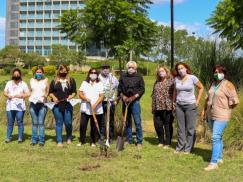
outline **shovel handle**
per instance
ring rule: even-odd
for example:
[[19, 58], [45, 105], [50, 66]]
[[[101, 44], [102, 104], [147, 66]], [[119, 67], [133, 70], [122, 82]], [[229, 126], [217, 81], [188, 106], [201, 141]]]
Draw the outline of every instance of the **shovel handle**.
[[91, 109], [93, 118], [98, 132], [101, 137], [101, 131], [100, 133], [99, 125], [97, 119], [97, 118], [91, 104], [90, 105]]
[[123, 124], [122, 129], [122, 133], [121, 133], [123, 137], [123, 135], [126, 123], [127, 116], [128, 110], [128, 106], [129, 108], [130, 103], [125, 103], [125, 112], [123, 118]]
[[110, 125], [109, 127], [110, 123], [110, 108], [111, 104], [110, 101], [107, 101], [107, 105], [106, 120], [106, 133], [107, 137], [106, 135], [107, 140], [109, 140], [109, 129]]

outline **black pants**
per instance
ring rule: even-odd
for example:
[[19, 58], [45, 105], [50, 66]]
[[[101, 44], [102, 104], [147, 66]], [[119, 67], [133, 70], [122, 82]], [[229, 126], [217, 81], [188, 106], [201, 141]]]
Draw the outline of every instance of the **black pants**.
[[163, 110], [159, 110], [154, 112], [154, 126], [160, 143], [166, 145], [171, 145], [172, 133], [173, 128], [172, 127], [173, 116], [172, 111]]
[[[98, 133], [97, 130], [94, 120], [94, 119], [92, 115], [88, 115], [84, 113], [81, 113], [80, 126], [80, 141], [83, 145], [86, 141], [86, 132], [89, 119], [91, 121], [90, 123], [91, 129], [90, 131], [91, 143], [96, 143], [96, 137]], [[97, 120], [99, 125], [100, 133], [101, 131], [101, 136], [99, 136], [99, 139], [102, 139], [104, 135], [104, 127], [103, 118], [103, 114], [98, 114], [100, 115], [96, 115]]]
[[[114, 136], [114, 118], [115, 110], [115, 106], [114, 102], [111, 102], [110, 109], [110, 115], [109, 134], [110, 139], [112, 139]], [[105, 101], [102, 103], [104, 112], [103, 123], [106, 123], [106, 119], [107, 115], [106, 117], [107, 109], [107, 102]]]

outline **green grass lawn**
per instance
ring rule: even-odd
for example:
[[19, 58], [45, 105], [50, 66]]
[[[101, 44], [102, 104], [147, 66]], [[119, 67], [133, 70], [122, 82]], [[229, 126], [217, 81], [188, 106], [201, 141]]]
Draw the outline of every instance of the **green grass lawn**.
[[[136, 181], [211, 181], [243, 181], [243, 154], [239, 152], [225, 154], [225, 163], [218, 170], [210, 172], [204, 172], [203, 168], [206, 166], [210, 157], [210, 146], [202, 144], [197, 144], [193, 155], [182, 155], [174, 154], [172, 149], [165, 150], [157, 147], [157, 140], [155, 135], [150, 133], [145, 133], [144, 138], [144, 148], [139, 152], [134, 145], [130, 146], [126, 146], [125, 150], [121, 153], [115, 153], [115, 141], [110, 150], [110, 156], [107, 158], [100, 156], [99, 148], [91, 148], [88, 143], [82, 147], [76, 147], [78, 140], [78, 133], [74, 133], [75, 137], [72, 145], [61, 148], [56, 147], [54, 130], [46, 130], [46, 144], [42, 149], [38, 146], [30, 147], [31, 127], [29, 126], [25, 127], [25, 139], [24, 143], [20, 144], [15, 140], [8, 144], [4, 144], [6, 125], [0, 124], [0, 135], [1, 139], [0, 146], [0, 181], [52, 181], [122, 181], [120, 182], [129, 181], [133, 182]], [[17, 140], [17, 127], [15, 127], [13, 137]], [[175, 143], [172, 144], [174, 148]]]
[[[144, 77], [146, 85], [146, 91], [141, 100], [142, 114], [144, 134], [144, 148], [139, 152], [134, 145], [128, 147], [121, 153], [116, 153], [115, 148], [115, 141], [110, 150], [110, 156], [107, 158], [100, 156], [99, 148], [92, 148], [87, 144], [81, 147], [76, 147], [79, 135], [78, 132], [74, 133], [74, 140], [72, 145], [60, 149], [56, 147], [54, 130], [46, 130], [46, 144], [44, 148], [30, 146], [31, 126], [26, 124], [25, 131], [25, 140], [23, 144], [17, 144], [17, 129], [16, 125], [13, 135], [14, 141], [8, 144], [4, 143], [6, 131], [5, 101], [1, 93], [0, 116], [0, 182], [5, 181], [58, 181], [116, 181], [126, 182], [143, 181], [156, 181], [160, 182], [165, 181], [220, 181], [226, 181], [239, 182], [243, 181], [243, 152], [226, 152], [223, 166], [218, 170], [210, 172], [204, 172], [203, 168], [207, 165], [210, 159], [211, 151], [210, 145], [197, 143], [193, 155], [177, 155], [173, 153], [174, 149], [163, 150], [157, 147], [157, 141], [156, 136], [153, 131], [153, 126], [151, 108], [151, 94], [154, 81], [154, 77]], [[78, 88], [86, 75], [78, 74], [72, 74], [76, 80]], [[75, 106], [74, 117], [77, 123], [80, 117], [79, 111], [79, 106]], [[0, 76], [0, 82], [8, 80], [10, 76]], [[25, 123], [30, 123], [30, 117], [26, 111], [25, 119]], [[46, 124], [53, 116], [49, 110]], [[24, 77], [25, 81], [29, 82], [30, 75]], [[172, 147], [175, 148], [175, 140]]]

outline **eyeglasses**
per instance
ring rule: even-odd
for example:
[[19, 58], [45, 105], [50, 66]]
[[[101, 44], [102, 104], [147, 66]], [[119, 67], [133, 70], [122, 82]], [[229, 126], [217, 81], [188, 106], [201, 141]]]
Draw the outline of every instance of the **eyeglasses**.
[[97, 72], [91, 72], [89, 73], [96, 74], [97, 74]]

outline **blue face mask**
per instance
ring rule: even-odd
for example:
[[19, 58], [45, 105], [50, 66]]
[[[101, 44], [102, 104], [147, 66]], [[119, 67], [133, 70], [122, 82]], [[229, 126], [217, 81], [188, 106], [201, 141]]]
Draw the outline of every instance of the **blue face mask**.
[[43, 74], [41, 73], [36, 73], [35, 75], [35, 79], [42, 79], [43, 78]]

